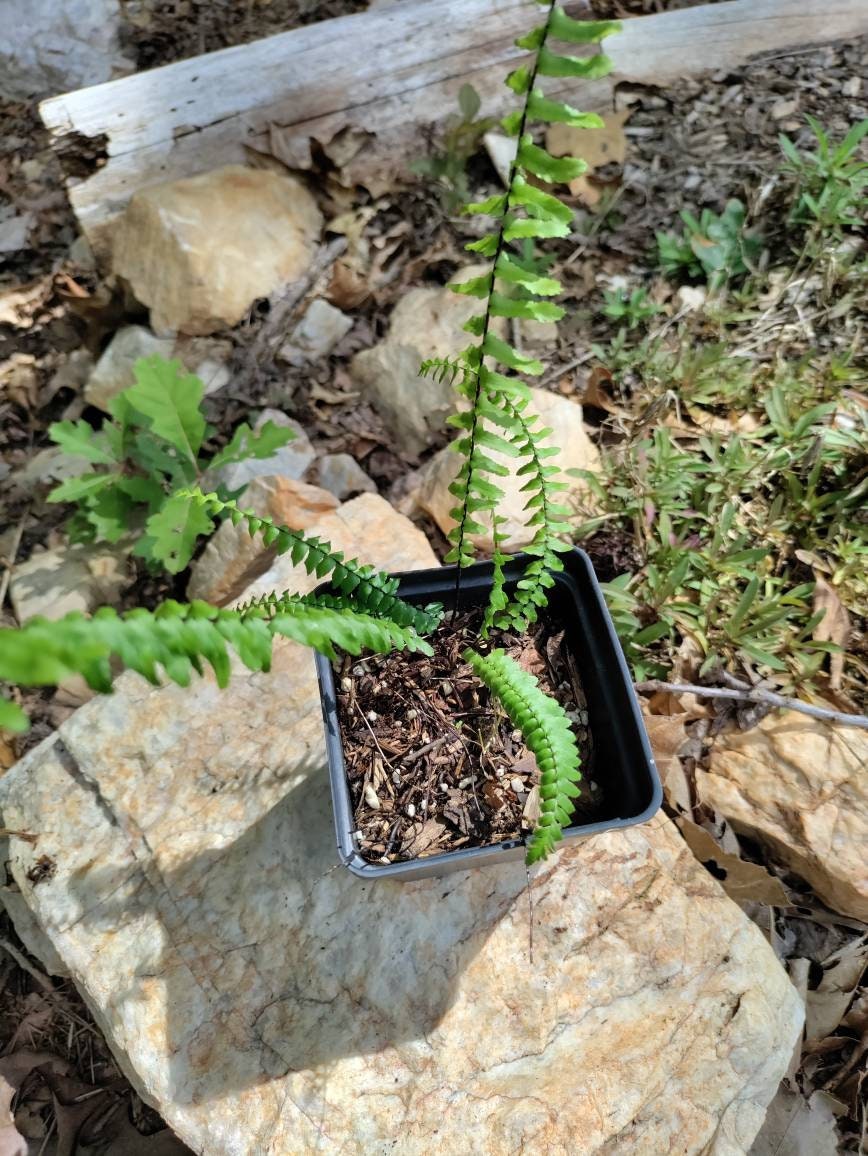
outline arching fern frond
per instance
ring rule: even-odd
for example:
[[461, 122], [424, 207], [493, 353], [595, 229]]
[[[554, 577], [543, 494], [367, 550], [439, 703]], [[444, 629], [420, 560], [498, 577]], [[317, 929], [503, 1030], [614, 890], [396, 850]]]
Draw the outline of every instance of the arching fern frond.
[[[382, 653], [398, 648], [432, 654], [429, 644], [412, 627], [356, 610], [329, 605], [322, 596], [285, 595], [261, 600], [239, 609], [219, 609], [198, 600], [186, 605], [170, 600], [153, 612], [138, 608], [120, 616], [111, 608], [101, 608], [90, 619], [77, 612], [55, 621], [36, 618], [17, 629], [0, 629], [0, 681], [22, 686], [54, 685], [74, 674], [81, 675], [95, 691], [110, 692], [112, 683], [112, 658], [157, 685], [165, 679], [187, 687], [194, 674], [202, 674], [205, 662], [212, 667], [219, 686], [226, 687], [230, 673], [230, 650], [234, 650], [245, 666], [254, 671], [269, 670], [274, 636], [284, 636], [334, 658], [338, 649], [355, 656], [363, 651]], [[22, 717], [13, 704], [0, 699], [0, 725], [21, 729]]]
[[474, 672], [500, 702], [510, 720], [521, 732], [536, 760], [540, 773], [540, 817], [528, 843], [526, 860], [529, 865], [546, 857], [562, 837], [562, 828], [571, 824], [573, 800], [579, 796], [580, 757], [569, 719], [560, 704], [541, 690], [536, 679], [500, 650], [494, 650], [486, 657], [468, 649], [463, 656]]
[[398, 579], [378, 571], [373, 567], [347, 558], [323, 539], [278, 525], [270, 518], [257, 515], [254, 511], [241, 509], [234, 500], [223, 500], [213, 493], [205, 493], [196, 487], [177, 492], [175, 498], [185, 499], [202, 508], [212, 517], [229, 518], [236, 527], [243, 522], [251, 535], [261, 534], [265, 544], [273, 548], [277, 554], [289, 553], [293, 564], [303, 566], [307, 573], [322, 578], [330, 576], [331, 585], [348, 599], [347, 606], [412, 629], [420, 633], [428, 633], [438, 626], [439, 616], [429, 610], [415, 608], [397, 596]]
[[548, 300], [562, 291], [556, 278], [541, 274], [513, 243], [531, 239], [569, 236], [574, 213], [555, 196], [537, 187], [533, 177], [551, 184], [569, 182], [588, 169], [581, 158], [553, 156], [533, 139], [532, 125], [560, 123], [583, 128], [602, 128], [601, 118], [547, 97], [536, 81], [545, 76], [603, 76], [612, 66], [604, 56], [577, 58], [555, 52], [548, 43], [595, 44], [620, 29], [618, 22], [575, 20], [549, 0], [545, 21], [516, 43], [536, 56], [510, 73], [506, 84], [525, 101], [503, 121], [505, 132], [517, 138], [516, 153], [507, 182], [507, 192], [467, 206], [465, 211], [494, 218], [492, 231], [467, 245], [468, 250], [492, 259], [491, 271], [452, 286], [455, 292], [479, 299], [485, 305], [464, 326], [478, 341], [436, 372], [454, 382], [458, 393], [470, 401], [470, 410], [453, 421], [464, 432], [454, 445], [465, 459], [450, 490], [456, 499], [449, 560], [463, 568], [475, 559], [473, 539], [484, 531], [481, 514], [491, 523], [495, 541], [495, 599], [500, 604], [504, 597], [502, 550], [503, 538], [493, 520], [503, 492], [497, 480], [510, 472], [489, 454], [492, 449], [523, 460], [517, 472], [524, 477], [525, 510], [535, 533], [528, 552], [535, 556], [505, 607], [487, 613], [486, 626], [496, 622], [521, 627], [534, 619], [538, 607], [544, 605], [553, 570], [561, 569], [558, 553], [564, 550], [565, 510], [556, 499], [564, 484], [556, 480], [558, 470], [545, 460], [557, 452], [541, 444], [546, 432], [535, 428], [535, 417], [523, 412], [527, 389], [515, 375], [539, 376], [543, 371], [542, 362], [521, 352], [493, 331], [492, 318], [516, 318], [552, 323], [564, 316], [564, 309]]

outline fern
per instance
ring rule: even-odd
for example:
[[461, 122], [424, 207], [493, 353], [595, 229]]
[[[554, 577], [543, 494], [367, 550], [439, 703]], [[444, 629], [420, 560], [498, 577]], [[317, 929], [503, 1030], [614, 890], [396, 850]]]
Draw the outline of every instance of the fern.
[[[534, 178], [550, 183], [570, 181], [587, 170], [586, 162], [572, 157], [556, 158], [534, 142], [530, 128], [533, 123], [562, 123], [583, 128], [603, 127], [602, 119], [548, 98], [536, 84], [540, 77], [600, 77], [612, 68], [605, 56], [577, 58], [551, 51], [549, 40], [593, 45], [620, 28], [616, 21], [576, 21], [550, 0], [545, 22], [516, 43], [536, 53], [531, 65], [523, 65], [508, 76], [507, 85], [525, 100], [522, 108], [509, 115], [502, 124], [518, 140], [506, 192], [464, 207], [466, 212], [494, 217], [496, 228], [465, 247], [492, 260], [489, 272], [451, 286], [455, 292], [480, 299], [483, 309], [464, 326], [477, 340], [454, 359], [433, 359], [423, 363], [422, 372], [451, 382], [470, 406], [450, 420], [464, 433], [453, 444], [464, 460], [450, 489], [456, 500], [448, 559], [465, 568], [474, 558], [473, 537], [485, 531], [480, 515], [491, 519], [495, 543], [495, 590], [483, 629], [496, 625], [522, 629], [535, 620], [562, 563], [558, 554], [565, 550], [566, 510], [556, 499], [565, 486], [557, 480], [558, 468], [544, 461], [558, 451], [541, 443], [552, 431], [535, 428], [537, 418], [525, 412], [529, 395], [518, 375], [540, 376], [543, 363], [523, 354], [492, 332], [492, 318], [518, 318], [553, 324], [564, 316], [563, 308], [549, 300], [561, 292], [560, 282], [542, 272], [518, 245], [534, 239], [569, 236], [573, 212], [556, 197], [536, 186]], [[492, 451], [523, 461], [517, 473], [524, 478], [525, 510], [535, 533], [527, 552], [534, 556], [509, 598], [504, 594], [502, 545], [496, 511], [505, 494], [497, 479], [507, 476], [509, 469], [490, 455]]]
[[468, 649], [462, 654], [475, 673], [501, 703], [510, 720], [521, 732], [538, 765], [540, 773], [540, 817], [528, 844], [526, 862], [531, 864], [546, 857], [562, 839], [563, 827], [571, 823], [573, 800], [579, 796], [580, 757], [569, 719], [561, 706], [541, 690], [536, 679], [520, 667], [501, 650], [494, 650], [486, 657]]
[[289, 553], [294, 565], [303, 565], [307, 573], [323, 578], [329, 575], [332, 586], [345, 600], [342, 604], [349, 609], [358, 609], [378, 618], [389, 620], [402, 627], [409, 627], [421, 634], [429, 633], [440, 623], [440, 608], [436, 605], [421, 609], [411, 606], [396, 595], [400, 579], [379, 572], [373, 567], [346, 558], [325, 540], [277, 525], [271, 518], [259, 516], [252, 511], [241, 509], [234, 500], [223, 500], [218, 495], [193, 488], [180, 491], [174, 497], [202, 510], [209, 517], [229, 518], [236, 527], [243, 521], [251, 535], [261, 534], [264, 542], [279, 554]]
[[[112, 680], [111, 658], [117, 659], [124, 668], [135, 670], [153, 684], [159, 684], [163, 677], [182, 686], [189, 686], [193, 673], [202, 674], [204, 661], [212, 667], [219, 686], [226, 687], [230, 673], [230, 648], [251, 671], [267, 671], [270, 667], [273, 637], [282, 635], [335, 659], [337, 648], [354, 656], [365, 650], [383, 653], [398, 647], [431, 655], [430, 645], [411, 627], [314, 596], [285, 595], [275, 596], [234, 609], [219, 609], [198, 600], [188, 605], [169, 600], [153, 612], [138, 608], [121, 616], [106, 606], [89, 619], [76, 611], [54, 622], [37, 617], [17, 629], [0, 629], [0, 680], [24, 686], [54, 685], [73, 674], [81, 674], [95, 691], [110, 692]], [[0, 697], [0, 725], [20, 730], [27, 724], [21, 710]]]

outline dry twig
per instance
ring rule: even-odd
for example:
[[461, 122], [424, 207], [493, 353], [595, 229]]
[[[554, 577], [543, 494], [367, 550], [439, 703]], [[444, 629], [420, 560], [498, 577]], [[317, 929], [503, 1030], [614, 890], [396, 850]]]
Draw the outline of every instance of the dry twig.
[[648, 680], [634, 684], [639, 692], [655, 692], [662, 691], [676, 694], [687, 693], [706, 698], [726, 699], [743, 702], [760, 703], [783, 709], [790, 709], [821, 720], [838, 723], [863, 729], [868, 729], [868, 716], [847, 713], [829, 708], [816, 706], [794, 698], [783, 696], [761, 688], [747, 688], [743, 689], [731, 688], [707, 687], [691, 684], [670, 683], [660, 680]]

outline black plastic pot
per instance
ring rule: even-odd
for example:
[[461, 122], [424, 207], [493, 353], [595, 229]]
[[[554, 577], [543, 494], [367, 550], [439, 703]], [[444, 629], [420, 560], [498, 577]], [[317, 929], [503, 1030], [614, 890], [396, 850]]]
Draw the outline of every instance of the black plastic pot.
[[[577, 663], [587, 701], [590, 730], [594, 745], [593, 776], [602, 789], [604, 817], [594, 823], [573, 825], [564, 830], [564, 840], [583, 839], [603, 831], [615, 830], [647, 821], [661, 805], [662, 790], [629, 672], [589, 557], [576, 548], [563, 556], [565, 567], [551, 593], [549, 609], [563, 627]], [[502, 862], [525, 855], [524, 838], [482, 847], [454, 851], [415, 860], [385, 864], [369, 862], [361, 856], [354, 836], [355, 822], [345, 767], [337, 709], [334, 676], [330, 661], [318, 653], [316, 663], [324, 719], [338, 850], [341, 861], [353, 874], [368, 879], [410, 880]], [[452, 605], [456, 571], [446, 567], [401, 574], [400, 595], [414, 605], [437, 601]], [[491, 585], [492, 563], [478, 563], [462, 572], [459, 607], [485, 604]], [[507, 566], [507, 577], [516, 581], [527, 559], [519, 554]]]

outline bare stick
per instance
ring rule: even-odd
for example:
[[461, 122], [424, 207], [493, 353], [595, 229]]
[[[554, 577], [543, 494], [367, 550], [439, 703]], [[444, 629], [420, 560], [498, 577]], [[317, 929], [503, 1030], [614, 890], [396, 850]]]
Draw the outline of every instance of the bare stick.
[[4, 939], [0, 939], [0, 948], [9, 954], [18, 966], [28, 973], [36, 982], [43, 991], [52, 995], [57, 994], [54, 986], [45, 974], [39, 970], [12, 944]]
[[10, 548], [8, 557], [0, 558], [0, 563], [3, 567], [3, 573], [0, 577], [0, 609], [5, 600], [12, 572], [14, 568], [23, 532], [29, 513], [29, 506], [19, 521]]
[[806, 703], [800, 700], [780, 695], [764, 689], [744, 689], [710, 687], [688, 684], [674, 684], [659, 680], [650, 680], [634, 684], [639, 692], [655, 692], [660, 691], [678, 694], [683, 693], [693, 694], [698, 697], [713, 698], [764, 704], [783, 709], [790, 709], [818, 719], [868, 730], [868, 716], [848, 713]]
[[320, 277], [330, 268], [347, 247], [346, 237], [338, 237], [320, 248], [317, 252], [309, 270], [300, 280], [289, 285], [273, 303], [269, 314], [251, 343], [243, 353], [243, 363], [240, 368], [241, 373], [251, 374], [272, 358], [276, 349], [286, 336], [290, 320], [295, 310], [311, 291]]

